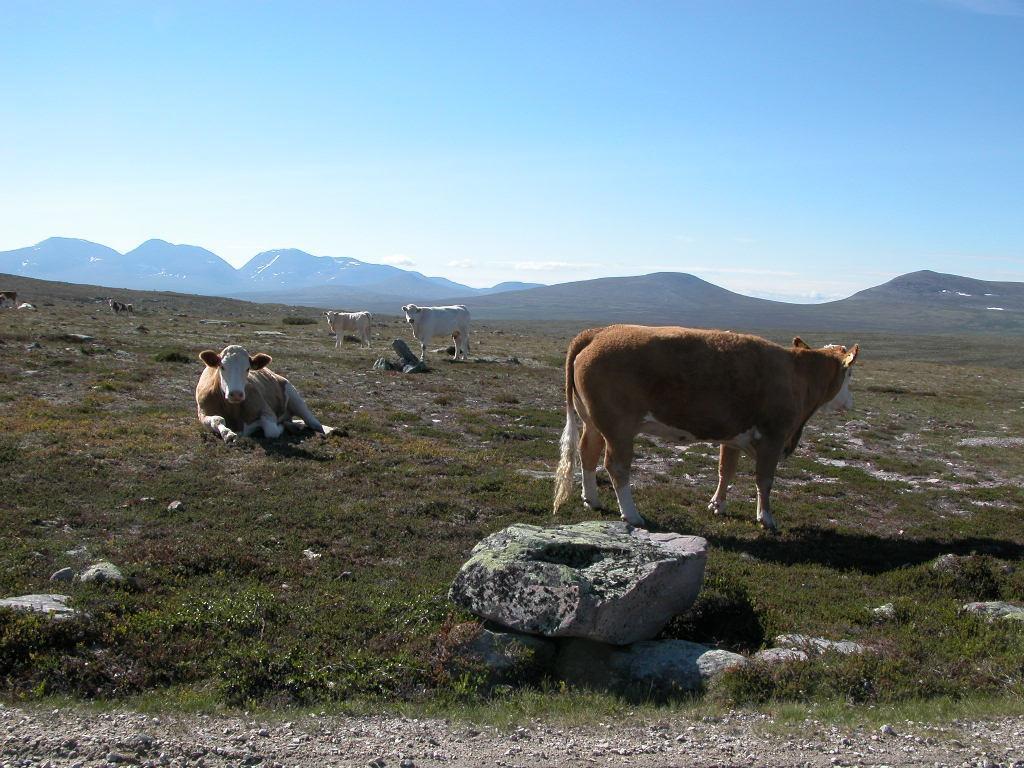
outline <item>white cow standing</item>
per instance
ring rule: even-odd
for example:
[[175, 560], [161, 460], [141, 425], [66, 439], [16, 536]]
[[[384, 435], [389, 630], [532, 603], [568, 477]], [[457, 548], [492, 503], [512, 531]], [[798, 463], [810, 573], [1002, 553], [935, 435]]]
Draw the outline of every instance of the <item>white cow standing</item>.
[[470, 315], [468, 309], [463, 305], [432, 307], [420, 307], [414, 304], [407, 304], [402, 307], [407, 320], [413, 327], [413, 335], [421, 344], [421, 359], [426, 360], [427, 345], [435, 335], [451, 335], [455, 343], [455, 353], [452, 360], [457, 360], [461, 356], [464, 361], [469, 354], [469, 329]]
[[266, 438], [278, 438], [286, 428], [293, 432], [302, 428], [291, 420], [294, 415], [301, 418], [307, 427], [323, 434], [329, 434], [333, 428], [322, 425], [312, 413], [296, 389], [286, 378], [275, 373], [266, 367], [272, 360], [271, 356], [261, 352], [252, 357], [241, 345], [229, 345], [219, 354], [211, 350], [202, 351], [200, 358], [206, 365], [198, 383], [195, 394], [199, 421], [226, 442], [233, 442], [238, 436], [249, 437], [261, 428]]
[[353, 331], [366, 346], [370, 347], [370, 323], [373, 315], [367, 311], [349, 313], [336, 311], [324, 311], [330, 331], [336, 335], [336, 348], [341, 347], [345, 331]]

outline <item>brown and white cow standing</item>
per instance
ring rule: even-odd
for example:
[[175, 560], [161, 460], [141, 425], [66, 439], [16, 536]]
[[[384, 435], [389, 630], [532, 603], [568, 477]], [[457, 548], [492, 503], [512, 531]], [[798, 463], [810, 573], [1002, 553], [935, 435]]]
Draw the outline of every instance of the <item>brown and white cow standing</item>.
[[[740, 451], [753, 455], [756, 463], [757, 521], [768, 530], [777, 530], [768, 502], [777, 463], [795, 450], [807, 420], [819, 409], [843, 409], [853, 406], [848, 383], [859, 349], [834, 346], [813, 350], [797, 337], [788, 349], [756, 336], [722, 331], [628, 325], [615, 325], [581, 332], [569, 345], [565, 365], [566, 423], [561, 440], [561, 457], [556, 475], [555, 510], [570, 497], [575, 467], [581, 464], [584, 502], [592, 508], [600, 508], [595, 471], [602, 449], [623, 519], [630, 524], [644, 525], [631, 497], [630, 480], [634, 436], [642, 432], [685, 443], [703, 441], [720, 443], [719, 483], [708, 509], [724, 512], [727, 490], [735, 475]], [[577, 431], [577, 414], [584, 424], [581, 436]]]
[[110, 298], [108, 301], [108, 305], [115, 315], [124, 312], [134, 315], [134, 311], [133, 304], [123, 302]]
[[302, 428], [291, 420], [293, 416], [300, 417], [308, 428], [327, 435], [334, 429], [322, 425], [312, 413], [296, 389], [286, 378], [275, 373], [266, 367], [273, 359], [263, 352], [252, 356], [241, 346], [231, 344], [219, 354], [211, 350], [202, 351], [200, 358], [206, 365], [198, 383], [195, 394], [199, 421], [226, 442], [232, 442], [240, 435], [246, 438], [261, 429], [266, 438], [278, 438], [285, 429], [297, 430]]

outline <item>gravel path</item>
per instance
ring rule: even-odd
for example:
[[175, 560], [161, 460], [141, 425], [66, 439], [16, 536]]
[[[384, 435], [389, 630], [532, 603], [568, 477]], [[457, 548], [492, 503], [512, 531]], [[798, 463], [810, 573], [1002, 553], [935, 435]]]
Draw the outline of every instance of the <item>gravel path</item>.
[[82, 709], [41, 710], [0, 705], [0, 768], [75, 766], [243, 766], [280, 767], [369, 766], [376, 768], [447, 768], [571, 766], [689, 767], [734, 766], [962, 766], [1024, 768], [1024, 718], [955, 723], [939, 727], [905, 723], [874, 730], [825, 725], [811, 720], [796, 728], [774, 727], [770, 717], [746, 713], [695, 721], [676, 719], [644, 724], [552, 727], [537, 723], [510, 731], [439, 720], [384, 717], [305, 716], [290, 722], [219, 716], [165, 715], [158, 717], [128, 712], [100, 713]]

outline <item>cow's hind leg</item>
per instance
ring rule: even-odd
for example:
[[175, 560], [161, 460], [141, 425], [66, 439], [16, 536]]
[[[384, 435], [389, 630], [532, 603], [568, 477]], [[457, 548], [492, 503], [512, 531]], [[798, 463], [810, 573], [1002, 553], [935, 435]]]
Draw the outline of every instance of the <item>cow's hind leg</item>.
[[452, 334], [454, 349], [453, 360], [458, 360], [462, 351], [461, 332], [458, 330], [454, 330]]
[[605, 465], [612, 482], [618, 502], [621, 517], [629, 524], [639, 526], [645, 526], [646, 522], [636, 509], [632, 496], [630, 482], [630, 473], [633, 456], [633, 435], [627, 436], [618, 436], [613, 438], [606, 436]]
[[770, 506], [770, 495], [774, 480], [774, 475], [781, 456], [783, 447], [781, 442], [764, 440], [756, 447], [757, 520], [764, 529], [774, 532], [778, 530], [772, 514]]
[[734, 480], [737, 470], [741, 450], [721, 444], [719, 463], [719, 479], [718, 486], [708, 505], [709, 510], [716, 514], [724, 514], [726, 508], [728, 491]]
[[288, 406], [288, 412], [297, 416], [303, 420], [308, 427], [317, 432], [327, 434], [331, 429], [324, 426], [313, 414], [295, 387], [290, 382], [286, 382], [285, 389]]
[[597, 487], [596, 470], [605, 442], [603, 437], [594, 425], [585, 422], [580, 439], [579, 448], [582, 472], [583, 500], [588, 507], [596, 511], [605, 509], [600, 500]]

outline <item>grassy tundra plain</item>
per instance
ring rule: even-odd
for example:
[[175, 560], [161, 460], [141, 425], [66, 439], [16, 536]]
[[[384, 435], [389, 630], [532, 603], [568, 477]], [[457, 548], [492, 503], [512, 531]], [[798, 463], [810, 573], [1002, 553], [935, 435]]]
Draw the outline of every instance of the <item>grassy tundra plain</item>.
[[[448, 678], [437, 659], [446, 627], [470, 619], [447, 601], [446, 589], [474, 543], [515, 521], [543, 525], [590, 519], [580, 503], [551, 518], [552, 473], [564, 417], [562, 368], [565, 345], [580, 327], [474, 322], [471, 356], [517, 357], [519, 362], [450, 363], [435, 354], [431, 373], [407, 376], [370, 370], [395, 337], [412, 338], [398, 318], [377, 318], [370, 351], [350, 342], [336, 352], [318, 310], [119, 290], [113, 295], [135, 303], [135, 317], [113, 316], [101, 301], [105, 289], [27, 282], [17, 288], [39, 311], [2, 311], [0, 323], [0, 596], [65, 591], [82, 616], [62, 622], [0, 611], [0, 688], [7, 697], [155, 698], [166, 705], [329, 705], [357, 700], [391, 704], [484, 701], [489, 695], [472, 677]], [[1018, 339], [874, 334], [844, 339], [806, 327], [762, 333], [783, 343], [799, 332], [811, 344], [860, 342], [852, 412], [814, 418], [797, 453], [780, 467], [774, 497], [781, 534], [766, 535], [755, 526], [752, 465], [744, 458], [726, 516], [704, 511], [715, 486], [717, 449], [639, 440], [634, 468], [638, 507], [658, 528], [706, 536], [711, 548], [704, 591], [693, 609], [672, 622], [664, 634], [751, 653], [786, 631], [868, 643], [878, 652], [852, 657], [826, 656], [800, 665], [749, 668], [724, 676], [708, 696], [727, 705], [795, 702], [888, 704], [924, 699], [1019, 699], [1024, 693], [1024, 625], [991, 622], [958, 612], [965, 601], [1024, 598], [1024, 459], [1017, 438], [1024, 434], [1024, 384]], [[341, 430], [329, 438], [242, 439], [229, 447], [200, 429], [192, 395], [201, 370], [198, 352], [230, 343], [273, 355], [272, 369], [290, 378], [322, 421]], [[51, 583], [50, 574], [67, 565], [78, 571], [102, 558], [113, 561], [131, 578], [125, 587]], [[553, 712], [572, 696], [552, 680], [532, 695]], [[895, 617], [879, 621], [871, 608], [893, 602]], [[962, 555], [950, 568], [935, 567], [936, 557]], [[600, 492], [614, 502], [604, 477]]]

